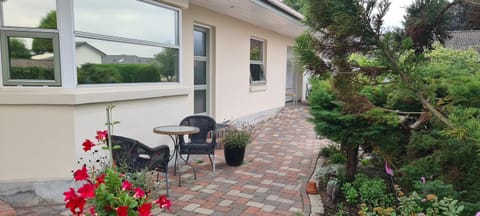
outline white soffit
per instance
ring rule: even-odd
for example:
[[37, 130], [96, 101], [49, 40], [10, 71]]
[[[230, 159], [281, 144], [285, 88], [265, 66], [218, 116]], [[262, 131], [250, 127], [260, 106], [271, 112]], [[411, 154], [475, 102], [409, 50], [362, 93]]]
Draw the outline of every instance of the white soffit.
[[189, 0], [189, 3], [215, 11], [221, 14], [227, 15], [254, 25], [294, 38], [300, 35], [306, 30], [306, 26], [299, 20], [299, 18], [277, 8], [267, 0], [268, 1], [262, 0]]

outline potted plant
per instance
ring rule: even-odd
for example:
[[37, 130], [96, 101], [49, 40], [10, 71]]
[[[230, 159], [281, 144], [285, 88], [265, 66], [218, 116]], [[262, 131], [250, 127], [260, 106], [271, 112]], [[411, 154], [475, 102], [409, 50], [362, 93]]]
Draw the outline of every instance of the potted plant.
[[240, 166], [243, 162], [244, 159], [246, 146], [251, 142], [254, 130], [253, 126], [241, 126], [237, 127], [233, 126], [229, 126], [226, 131], [224, 139], [224, 154], [227, 165], [234, 166]]

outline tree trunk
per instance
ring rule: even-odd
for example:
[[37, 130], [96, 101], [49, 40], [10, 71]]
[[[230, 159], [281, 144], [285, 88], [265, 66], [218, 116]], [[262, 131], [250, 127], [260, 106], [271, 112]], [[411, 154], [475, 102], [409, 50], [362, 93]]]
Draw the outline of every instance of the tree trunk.
[[347, 157], [346, 168], [346, 180], [350, 182], [352, 182], [355, 178], [356, 171], [358, 162], [358, 153], [359, 147], [360, 146], [356, 145], [347, 144], [346, 146], [345, 144]]

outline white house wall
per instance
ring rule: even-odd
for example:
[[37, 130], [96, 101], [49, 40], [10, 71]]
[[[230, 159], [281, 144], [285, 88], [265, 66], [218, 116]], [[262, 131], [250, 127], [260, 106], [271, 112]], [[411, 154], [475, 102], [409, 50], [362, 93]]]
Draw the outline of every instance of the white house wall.
[[[0, 183], [49, 179], [71, 179], [71, 170], [77, 167], [76, 162], [82, 154], [81, 143], [86, 138], [94, 139], [95, 131], [105, 128], [105, 105], [112, 103], [117, 105], [113, 113], [113, 119], [121, 123], [115, 126], [115, 133], [135, 138], [149, 145], [171, 144], [171, 140], [166, 136], [152, 133], [153, 126], [176, 124], [184, 117], [193, 113], [193, 26], [197, 23], [212, 27], [212, 97], [211, 106], [215, 120], [235, 119], [279, 108], [284, 105], [287, 46], [294, 44], [292, 39], [190, 4], [188, 8], [183, 10], [181, 45], [182, 52], [180, 78], [180, 83], [152, 85], [121, 85], [108, 87], [86, 86], [75, 88], [19, 87], [0, 87]], [[266, 41], [266, 86], [253, 88], [249, 84], [249, 59], [250, 37], [260, 38]]]
[[[287, 46], [294, 44], [294, 39], [282, 36], [273, 32], [264, 30], [255, 26], [214, 12], [191, 4], [188, 9], [183, 11], [183, 20], [184, 54], [184, 71], [187, 78], [186, 82], [192, 83], [193, 65], [193, 24], [201, 24], [212, 27], [212, 58], [214, 61], [212, 65], [213, 81], [214, 85], [213, 96], [214, 115], [218, 122], [228, 119], [236, 119], [264, 111], [278, 108], [284, 106]], [[250, 38], [252, 37], [259, 38], [265, 40], [266, 52], [266, 75], [267, 85], [259, 87], [251, 87], [249, 80], [250, 72], [249, 74]]]

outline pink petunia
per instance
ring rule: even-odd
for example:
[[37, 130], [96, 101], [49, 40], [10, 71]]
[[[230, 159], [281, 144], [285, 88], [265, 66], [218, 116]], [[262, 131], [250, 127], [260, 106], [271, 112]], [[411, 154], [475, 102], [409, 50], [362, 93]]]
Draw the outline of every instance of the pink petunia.
[[161, 208], [165, 208], [169, 210], [170, 210], [171, 205], [171, 201], [166, 198], [166, 195], [162, 195], [158, 197], [160, 198], [156, 200], [155, 199], [155, 203], [159, 204], [160, 209]]
[[99, 141], [103, 141], [106, 140], [108, 134], [107, 130], [102, 130], [104, 131], [97, 131], [97, 136], [94, 137]]
[[126, 181], [123, 181], [121, 186], [123, 191], [127, 190], [131, 190], [132, 186], [133, 186], [129, 181], [125, 180]]
[[133, 198], [140, 198], [146, 195], [145, 194], [145, 193], [143, 189], [141, 188], [135, 188], [135, 192], [133, 196], [135, 197]]
[[92, 147], [96, 145], [91, 141], [92, 140], [87, 139], [83, 142], [82, 146], [83, 144], [83, 149], [86, 153], [87, 152], [90, 150], [91, 150]]
[[422, 176], [421, 179], [421, 181], [424, 185], [426, 182], [426, 178]]
[[152, 215], [150, 213], [152, 207], [152, 203], [148, 203], [150, 202], [146, 203], [145, 203], [141, 205], [138, 209], [139, 216], [148, 216]]
[[393, 177], [394, 176], [394, 172], [393, 169], [392, 169], [388, 166], [388, 162], [386, 160], [385, 163], [385, 172], [389, 175]]
[[76, 170], [74, 173], [74, 177], [75, 181], [80, 181], [88, 179], [89, 177], [87, 170], [85, 165], [80, 169]]

